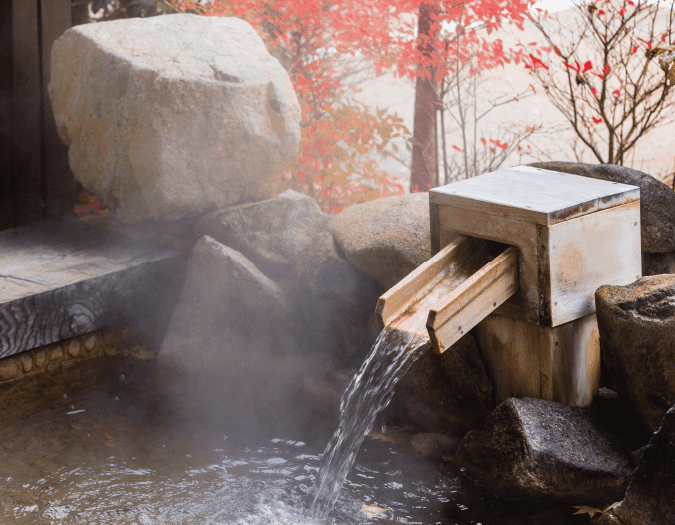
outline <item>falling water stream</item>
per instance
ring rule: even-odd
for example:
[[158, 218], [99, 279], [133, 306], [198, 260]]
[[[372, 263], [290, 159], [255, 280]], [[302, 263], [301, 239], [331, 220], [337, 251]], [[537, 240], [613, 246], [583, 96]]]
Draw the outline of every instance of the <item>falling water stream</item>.
[[339, 426], [326, 448], [314, 485], [315, 496], [312, 504], [311, 513], [314, 518], [325, 518], [336, 502], [341, 488], [355, 460], [358, 451], [364, 439], [371, 431], [377, 414], [390, 403], [396, 382], [404, 375], [411, 365], [430, 345], [427, 339], [401, 331], [385, 328], [380, 334], [369, 355], [357, 374], [352, 379], [341, 400]]
[[[425, 349], [424, 341], [400, 332], [384, 331], [342, 398], [342, 416], [338, 430], [330, 440], [332, 428], [322, 426], [326, 415], [318, 413], [301, 426], [291, 413], [280, 414], [276, 426], [253, 412], [219, 419], [214, 429], [181, 423], [171, 417], [171, 406], [154, 387], [152, 362], [111, 356], [78, 365], [62, 373], [40, 376], [16, 384], [0, 383], [0, 524], [37, 525], [362, 525], [370, 523], [420, 525], [519, 525], [539, 523], [573, 525], [572, 512], [565, 509], [571, 521], [560, 519], [561, 513], [526, 519], [507, 516], [512, 511], [463, 478], [450, 460], [436, 465], [414, 455], [409, 444], [415, 430], [393, 429], [367, 436], [379, 410], [389, 402], [395, 383]], [[257, 418], [264, 424], [251, 428], [250, 421]], [[288, 419], [291, 426], [279, 428], [278, 423]]]

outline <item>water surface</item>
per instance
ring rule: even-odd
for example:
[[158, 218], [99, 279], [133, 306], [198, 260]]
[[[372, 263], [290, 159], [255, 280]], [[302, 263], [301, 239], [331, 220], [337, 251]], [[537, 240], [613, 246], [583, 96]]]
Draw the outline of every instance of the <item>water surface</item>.
[[[449, 461], [437, 466], [415, 456], [408, 443], [411, 432], [387, 430], [382, 436], [381, 421], [374, 422], [379, 439], [366, 437], [327, 520], [309, 518], [313, 487], [330, 433], [282, 430], [261, 426], [251, 433], [251, 426], [235, 420], [223, 420], [207, 429], [177, 421], [153, 385], [151, 361], [139, 361], [110, 356], [87, 362], [64, 373], [16, 384], [0, 384], [0, 523], [23, 525], [112, 525], [319, 524], [467, 524], [500, 525], [589, 523], [571, 517], [573, 509], [523, 518], [522, 509], [510, 510], [464, 479]], [[325, 421], [317, 421], [316, 429], [325, 427]], [[330, 422], [331, 432], [338, 423]]]

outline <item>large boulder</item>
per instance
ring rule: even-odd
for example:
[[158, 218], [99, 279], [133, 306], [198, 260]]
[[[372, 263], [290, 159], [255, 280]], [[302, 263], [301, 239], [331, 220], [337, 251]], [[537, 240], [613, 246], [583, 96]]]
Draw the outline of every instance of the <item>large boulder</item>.
[[599, 521], [599, 525], [662, 525], [673, 522], [675, 518], [675, 405], [666, 412], [662, 421], [662, 425], [659, 431], [655, 433], [644, 451], [639, 465], [631, 479], [623, 500], [607, 509]]
[[457, 465], [465, 469], [466, 475], [499, 497], [540, 501], [554, 501], [575, 505], [603, 505], [622, 498], [633, 468], [630, 454], [623, 445], [598, 424], [589, 410], [550, 401], [528, 398], [510, 398], [497, 407], [477, 428], [466, 435], [460, 444], [456, 457]]
[[486, 373], [475, 338], [472, 334], [467, 334], [441, 355], [431, 351], [426, 352], [413, 363], [407, 373], [399, 380], [390, 406], [385, 413], [388, 421], [401, 425], [412, 425], [427, 431], [450, 431], [456, 435], [462, 436], [478, 425], [493, 408], [492, 385]]
[[197, 224], [195, 229], [197, 236], [208, 235], [223, 244], [241, 253], [267, 275], [273, 277], [290, 277], [292, 263], [296, 255], [329, 220], [329, 216], [322, 212], [314, 199], [292, 190], [286, 190], [275, 199], [225, 208], [204, 216]]
[[241, 421], [253, 418], [255, 413], [266, 411], [264, 419], [291, 412], [311, 363], [298, 352], [295, 338], [297, 326], [293, 312], [281, 289], [242, 255], [205, 235], [195, 244], [188, 266], [186, 281], [172, 315], [167, 334], [157, 357], [158, 377], [162, 391], [171, 399], [181, 415], [224, 421], [229, 417]]
[[642, 246], [642, 251], [646, 253], [666, 253], [675, 251], [675, 192], [662, 182], [649, 175], [633, 169], [617, 165], [605, 164], [600, 165], [571, 162], [554, 161], [533, 163], [528, 165], [538, 168], [632, 185], [640, 187], [641, 236]]
[[295, 158], [300, 143], [300, 110], [289, 76], [277, 60], [270, 55], [255, 30], [245, 22], [235, 18], [207, 17], [188, 14], [175, 14], [155, 17], [119, 20], [75, 26], [58, 39], [52, 47], [51, 80], [48, 89], [59, 135], [69, 148], [69, 161], [74, 174], [84, 187], [111, 205], [122, 222], [140, 222], [146, 219], [163, 222], [199, 215], [207, 211], [250, 200], [261, 200], [275, 197], [278, 177]]
[[415, 193], [406, 195], [379, 199], [346, 208], [328, 224], [328, 228], [345, 254], [346, 258], [366, 273], [376, 279], [385, 289], [389, 289], [421, 264], [430, 258], [430, 229], [428, 193]]
[[210, 373], [227, 358], [227, 353], [232, 344], [251, 346], [252, 342], [259, 346], [268, 346], [276, 342], [279, 327], [285, 326], [290, 318], [290, 309], [281, 289], [241, 254], [209, 237], [204, 235], [193, 248], [188, 267], [187, 276], [158, 357], [162, 363], [197, 373]]
[[595, 293], [597, 315], [603, 360], [612, 375], [618, 390], [641, 414], [645, 423], [652, 432], [658, 429], [664, 414], [675, 402], [675, 292], [675, 275], [656, 275], [642, 278], [627, 286], [602, 286]]

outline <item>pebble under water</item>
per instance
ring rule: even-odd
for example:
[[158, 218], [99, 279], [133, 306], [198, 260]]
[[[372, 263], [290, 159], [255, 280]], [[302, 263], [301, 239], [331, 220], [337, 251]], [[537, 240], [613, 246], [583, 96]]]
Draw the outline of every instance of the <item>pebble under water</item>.
[[322, 524], [404, 523], [409, 524], [459, 524], [588, 523], [580, 520], [525, 520], [505, 514], [504, 509], [467, 481], [454, 468], [451, 462], [436, 466], [415, 455], [403, 438], [405, 431], [387, 431], [383, 440], [380, 426], [376, 427], [380, 439], [366, 438], [333, 509], [326, 519], [311, 518], [312, 491], [328, 436], [301, 438], [263, 430], [253, 436], [238, 432], [236, 422], [226, 423], [218, 430], [202, 430], [178, 425], [165, 415], [161, 397], [153, 388], [150, 362], [108, 356], [95, 366], [90, 362], [60, 375], [42, 377], [15, 384], [0, 384], [0, 523], [22, 525], [63, 524], [111, 525]]

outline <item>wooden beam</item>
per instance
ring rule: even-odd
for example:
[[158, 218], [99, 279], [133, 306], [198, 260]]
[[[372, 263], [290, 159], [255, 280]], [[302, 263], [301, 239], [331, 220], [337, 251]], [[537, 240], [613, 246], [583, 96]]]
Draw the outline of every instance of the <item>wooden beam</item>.
[[519, 289], [516, 294], [499, 308], [498, 314], [525, 320], [534, 323], [539, 323], [540, 300], [539, 295], [539, 263], [536, 248], [538, 244], [538, 233], [536, 224], [492, 215], [486, 215], [477, 211], [447, 206], [440, 206], [439, 213], [439, 221], [441, 230], [453, 230], [461, 234], [489, 240], [518, 247], [519, 251]]
[[41, 41], [42, 67], [42, 89], [45, 155], [43, 168], [46, 174], [47, 217], [54, 217], [72, 212], [75, 189], [74, 177], [70, 169], [68, 159], [68, 149], [58, 136], [51, 104], [47, 90], [51, 76], [51, 51], [54, 41], [71, 27], [71, 0], [41, 0], [41, 28], [42, 36]]
[[[430, 310], [441, 312], [438, 318], [440, 324], [431, 324], [435, 328], [446, 322], [449, 316], [445, 300], [456, 291], [461, 295], [466, 295], [468, 302], [483, 296], [477, 292], [475, 287], [482, 288], [494, 273], [504, 269], [499, 255], [507, 248], [500, 244], [465, 236], [458, 235], [435, 256], [412, 272], [380, 298], [376, 310], [376, 314], [382, 327], [390, 327], [425, 337], [429, 337], [428, 323]], [[466, 313], [472, 312], [477, 319], [473, 324], [467, 319], [467, 325], [473, 326], [491, 312], [494, 308], [487, 310], [485, 314], [473, 310], [461, 301], [454, 303], [458, 309], [464, 309]], [[517, 265], [516, 249], [512, 248], [507, 257], [513, 274]], [[498, 258], [497, 268], [488, 264]], [[495, 297], [493, 301], [504, 301]], [[515, 284], [512, 293], [518, 288]]]
[[505, 250], [496, 258], [488, 263], [444, 297], [429, 311], [427, 327], [433, 348], [441, 354], [448, 349], [464, 335], [514, 294], [518, 289], [518, 249], [512, 246]]
[[0, 232], [0, 358], [78, 335], [120, 322], [147, 315], [147, 310], [160, 307], [158, 296], [170, 288], [177, 272], [171, 269], [180, 261], [179, 252], [134, 241], [79, 221], [63, 219], [51, 219]]
[[13, 224], [13, 201], [12, 196], [13, 191], [11, 149], [12, 119], [12, 78], [13, 74], [12, 61], [12, 2], [6, 2], [0, 13], [0, 230], [11, 228]]
[[23, 224], [41, 219], [46, 217], [46, 188], [43, 169], [42, 130], [42, 103], [38, 12], [38, 0], [12, 0], [13, 66], [13, 95], [12, 118], [13, 175], [15, 192], [14, 215], [14, 224]]

